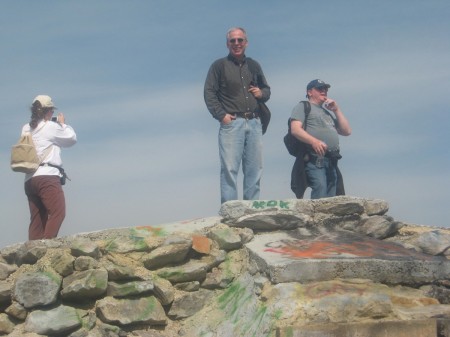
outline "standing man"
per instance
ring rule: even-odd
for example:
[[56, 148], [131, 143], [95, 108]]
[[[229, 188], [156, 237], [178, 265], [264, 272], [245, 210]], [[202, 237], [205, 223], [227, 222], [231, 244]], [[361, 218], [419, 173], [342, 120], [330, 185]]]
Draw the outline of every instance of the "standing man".
[[[301, 102], [294, 107], [291, 117], [291, 134], [299, 140], [307, 145], [307, 154], [303, 157], [298, 157], [293, 169], [291, 186], [297, 197], [301, 198], [307, 186], [300, 186], [300, 175], [305, 173], [308, 186], [312, 188], [311, 195], [311, 199], [315, 199], [327, 197], [332, 197], [343, 193], [342, 177], [337, 166], [337, 161], [341, 158], [339, 144], [339, 139], [338, 135], [347, 136], [351, 135], [351, 128], [348, 121], [336, 102], [327, 96], [330, 85], [321, 80], [317, 79], [310, 82], [307, 86], [307, 97], [311, 108], [309, 114], [305, 115], [305, 105]], [[337, 190], [337, 185], [341, 188]]]
[[221, 164], [220, 182], [221, 190], [221, 202], [238, 199], [237, 184], [237, 177], [241, 162], [244, 176], [243, 183], [243, 200], [258, 200], [260, 193], [260, 182], [262, 171], [262, 127], [258, 111], [258, 101], [265, 102], [270, 98], [270, 90], [260, 65], [255, 61], [245, 56], [245, 52], [248, 42], [245, 30], [239, 27], [233, 27], [226, 33], [226, 44], [229, 51], [228, 56], [217, 60], [212, 64], [208, 72], [204, 88], [204, 98], [207, 107], [212, 116], [220, 122], [220, 126], [218, 139], [219, 143], [219, 152]]

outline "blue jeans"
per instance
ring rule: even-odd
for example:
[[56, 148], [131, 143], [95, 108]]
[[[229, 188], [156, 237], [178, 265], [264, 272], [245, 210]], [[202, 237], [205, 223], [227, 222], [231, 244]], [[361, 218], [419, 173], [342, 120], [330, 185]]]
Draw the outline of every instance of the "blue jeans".
[[310, 161], [305, 164], [305, 170], [308, 181], [308, 185], [312, 188], [311, 195], [311, 199], [316, 199], [336, 196], [337, 174], [336, 170], [336, 166], [331, 164], [329, 158], [325, 157], [322, 164], [315, 164]]
[[219, 152], [221, 164], [220, 180], [221, 194], [221, 202], [238, 199], [237, 182], [238, 172], [242, 161], [243, 179], [243, 196], [244, 200], [255, 200], [259, 199], [260, 189], [260, 181], [262, 173], [262, 126], [259, 118], [255, 118], [248, 120], [238, 117], [230, 123], [225, 125], [221, 123], [218, 137], [219, 145]]

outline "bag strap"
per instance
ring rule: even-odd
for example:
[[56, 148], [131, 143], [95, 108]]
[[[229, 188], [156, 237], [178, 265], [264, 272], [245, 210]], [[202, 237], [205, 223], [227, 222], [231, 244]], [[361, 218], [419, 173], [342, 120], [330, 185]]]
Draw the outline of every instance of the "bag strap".
[[45, 121], [42, 125], [42, 126], [34, 130], [29, 129], [31, 130], [29, 131], [31, 135], [33, 135], [40, 131], [42, 129], [44, 129], [42, 128], [46, 125], [47, 121]]
[[40, 158], [40, 163], [42, 163], [49, 154], [52, 149], [53, 145], [51, 145], [45, 149], [42, 155], [43, 156], [38, 158]]
[[311, 105], [309, 101], [300, 101], [303, 103], [304, 107], [305, 119], [303, 125], [304, 130], [306, 130], [307, 124], [306, 122], [308, 117], [311, 110]]
[[48, 166], [50, 167], [57, 168], [63, 176], [65, 174], [65, 170], [60, 166], [54, 164], [48, 163], [41, 163], [40, 166]]
[[[304, 107], [305, 119], [302, 125], [303, 129], [306, 130], [306, 122], [308, 117], [311, 110], [311, 105], [309, 101], [301, 101], [302, 104], [303, 102]], [[289, 135], [291, 132], [291, 118], [289, 118], [288, 123], [288, 127]]]
[[[306, 121], [311, 110], [311, 105], [309, 101], [300, 101], [303, 103], [304, 107], [305, 116], [305, 120], [303, 124], [304, 129], [306, 130]], [[328, 110], [324, 109], [327, 114], [332, 118], [334, 123], [336, 124], [336, 120], [333, 116]]]
[[[53, 145], [53, 143], [46, 148], [42, 154], [42, 156], [38, 156], [40, 160], [40, 166], [42, 163], [46, 158], [52, 149]], [[44, 128], [47, 122], [46, 120], [42, 125], [42, 126], [37, 129], [29, 131], [30, 135], [31, 136], [35, 134]], [[34, 140], [33, 142], [33, 146], [36, 148], [34, 144]]]
[[48, 163], [41, 163], [40, 166], [47, 166], [51, 167], [56, 168], [60, 171], [61, 176], [65, 177], [66, 178], [70, 181], [72, 180], [68, 177], [68, 176], [64, 169], [60, 166]]

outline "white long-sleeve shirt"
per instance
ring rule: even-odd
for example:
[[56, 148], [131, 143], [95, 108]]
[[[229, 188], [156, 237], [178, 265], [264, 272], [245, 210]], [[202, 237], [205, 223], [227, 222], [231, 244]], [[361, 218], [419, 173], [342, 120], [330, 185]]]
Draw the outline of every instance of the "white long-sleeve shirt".
[[[22, 129], [22, 135], [31, 131], [33, 140], [38, 156], [42, 157], [45, 151], [49, 146], [51, 149], [47, 155], [43, 160], [42, 163], [48, 163], [60, 166], [62, 166], [61, 153], [61, 148], [65, 147], [69, 147], [75, 144], [77, 140], [76, 134], [72, 127], [65, 124], [61, 124], [51, 121], [46, 121], [42, 120], [38, 124], [36, 128], [32, 130], [31, 129], [29, 124], [24, 125]], [[25, 174], [25, 180], [32, 178], [30, 177], [45, 175], [60, 175], [59, 169], [48, 166], [41, 166], [32, 174]]]

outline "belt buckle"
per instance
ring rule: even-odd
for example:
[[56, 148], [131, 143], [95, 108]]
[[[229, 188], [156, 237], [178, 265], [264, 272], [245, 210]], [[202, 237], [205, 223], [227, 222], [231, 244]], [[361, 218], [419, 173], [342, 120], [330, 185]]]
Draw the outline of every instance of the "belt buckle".
[[252, 117], [252, 112], [245, 112], [244, 114], [244, 118], [247, 120], [252, 118], [249, 117]]

